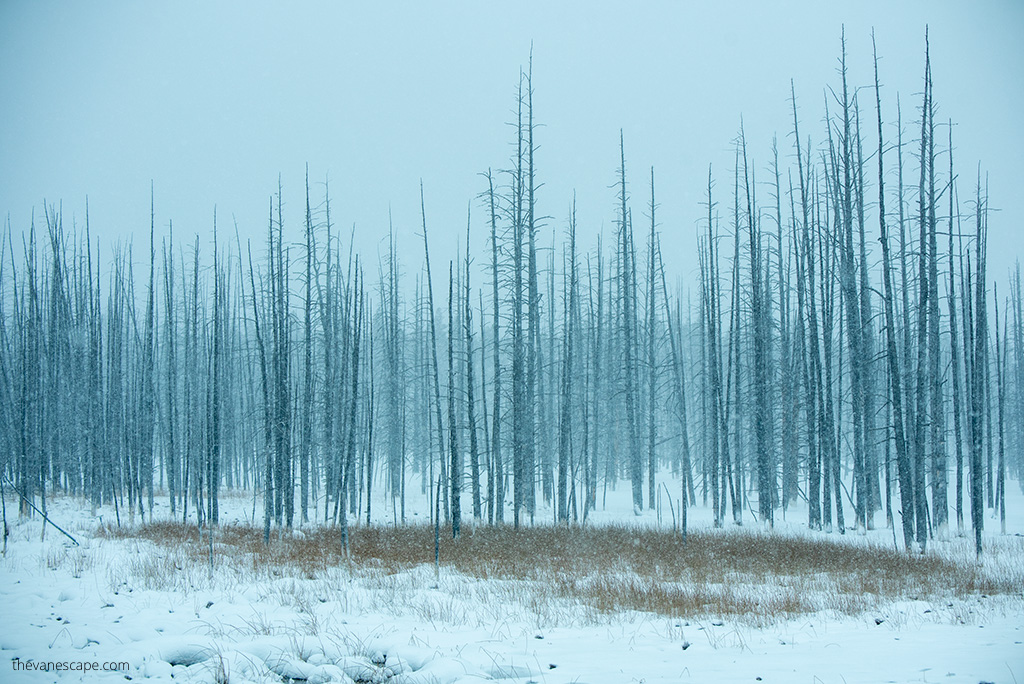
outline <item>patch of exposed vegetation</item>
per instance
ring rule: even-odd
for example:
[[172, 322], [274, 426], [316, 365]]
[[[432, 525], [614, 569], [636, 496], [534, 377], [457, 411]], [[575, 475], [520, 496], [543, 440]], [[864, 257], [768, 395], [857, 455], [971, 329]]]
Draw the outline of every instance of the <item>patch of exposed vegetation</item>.
[[[639, 611], [676, 618], [743, 616], [762, 622], [825, 610], [851, 615], [903, 600], [964, 601], [983, 596], [1021, 594], [1021, 571], [998, 577], [975, 562], [956, 561], [934, 554], [922, 555], [902, 553], [861, 540], [836, 540], [744, 530], [694, 532], [685, 541], [673, 532], [616, 526], [596, 528], [554, 527], [511, 528], [487, 526], [467, 529], [459, 539], [441, 538], [440, 566], [473, 578], [522, 582], [524, 595], [571, 601], [599, 614]], [[349, 557], [342, 555], [340, 530], [329, 527], [305, 529], [295, 534], [275, 535], [268, 546], [257, 527], [225, 526], [213, 532], [216, 562], [273, 574], [317, 578], [340, 565], [379, 575], [390, 575], [433, 563], [433, 529], [425, 526], [351, 528]], [[193, 526], [163, 522], [123, 529], [103, 528], [101, 537], [148, 540], [195, 564], [208, 563], [209, 541]]]

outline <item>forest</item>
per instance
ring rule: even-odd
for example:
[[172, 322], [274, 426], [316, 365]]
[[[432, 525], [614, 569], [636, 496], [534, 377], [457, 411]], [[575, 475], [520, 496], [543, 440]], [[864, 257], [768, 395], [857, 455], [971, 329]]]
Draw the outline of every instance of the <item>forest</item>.
[[[430, 181], [420, 183], [422, 260], [401, 263], [394, 232], [379, 259], [355, 253], [342, 209], [331, 203], [330, 183], [309, 176], [303, 189], [281, 187], [268, 197], [264, 240], [250, 244], [211, 206], [208, 232], [184, 236], [158, 211], [160, 187], [152, 187], [149, 243], [103, 244], [92, 235], [87, 202], [76, 220], [59, 204], [45, 205], [29, 226], [4, 225], [0, 264], [0, 431], [5, 529], [15, 499], [22, 517], [46, 515], [48, 501], [61, 494], [115, 509], [117, 526], [161, 519], [153, 500], [166, 495], [171, 518], [205, 529], [217, 527], [224, 493], [245, 492], [269, 542], [273, 533], [318, 523], [340, 526], [346, 551], [349, 525], [408, 524], [407, 495], [427, 496], [435, 525], [457, 540], [464, 526], [586, 525], [612, 488], [629, 487], [634, 511], [665, 510], [685, 540], [688, 508], [711, 508], [714, 525], [771, 525], [797, 503], [811, 530], [835, 535], [890, 526], [901, 550], [923, 552], [934, 539], [970, 535], [980, 556], [985, 518], [1005, 524], [1007, 480], [1021, 481], [1024, 449], [1024, 298], [1019, 264], [1011, 273], [988, 272], [986, 246], [991, 217], [985, 170], [955, 167], [955, 122], [939, 120], [928, 50], [922, 56], [921, 91], [910, 100], [883, 96], [876, 55], [872, 84], [848, 84], [844, 36], [839, 69], [820, 106], [791, 83], [792, 126], [770, 142], [768, 163], [755, 162], [742, 127], [736, 132], [732, 169], [708, 168], [700, 225], [663, 227], [658, 220], [659, 203], [676, 201], [656, 184], [656, 170], [629, 165], [628, 130], [600, 145], [618, 145], [620, 167], [608, 177], [609, 232], [588, 245], [578, 241], [575, 202], [537, 201], [546, 172], [538, 160], [544, 104], [535, 113], [532, 59], [517, 77], [508, 157], [479, 172], [479, 195], [467, 199], [465, 226], [439, 226], [430, 220]], [[692, 232], [700, 266], [697, 282], [682, 282], [660, 240], [665, 230]], [[461, 234], [458, 254], [431, 255], [431, 237], [445, 231]], [[283, 206], [304, 202], [305, 223], [285, 226]], [[383, 491], [385, 510], [372, 508]]]

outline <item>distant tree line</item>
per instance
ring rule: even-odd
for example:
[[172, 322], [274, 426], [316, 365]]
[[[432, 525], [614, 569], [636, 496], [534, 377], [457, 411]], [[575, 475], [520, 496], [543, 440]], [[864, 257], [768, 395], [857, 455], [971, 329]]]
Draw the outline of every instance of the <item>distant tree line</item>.
[[[844, 35], [838, 85], [826, 91], [821, 141], [803, 135], [795, 85], [791, 85], [792, 123], [786, 147], [773, 139], [767, 166], [756, 167], [741, 125], [725, 198], [708, 168], [705, 217], [698, 228], [699, 282], [688, 288], [668, 280], [661, 246], [654, 172], [632, 175], [620, 133], [613, 232], [586, 250], [578, 245], [575, 197], [558, 225], [539, 211], [532, 67], [520, 73], [511, 159], [481, 175], [481, 194], [469, 202], [465, 242], [448, 264], [446, 285], [431, 267], [427, 194], [421, 185], [422, 264], [405, 273], [390, 229], [387, 252], [372, 265], [355, 254], [333, 215], [328, 182], [313, 200], [307, 171], [304, 225], [285, 227], [283, 187], [270, 198], [265, 243], [244, 244], [211, 215], [210, 233], [182, 242], [170, 222], [158, 231], [153, 201], [146, 269], [137, 269], [132, 246], [105, 247], [92, 238], [87, 204], [83, 224], [68, 226], [61, 206], [47, 206], [19, 238], [6, 222], [0, 264], [0, 426], [4, 488], [20, 492], [22, 516], [56, 490], [114, 507], [118, 521], [151, 519], [157, 489], [169, 495], [170, 516], [216, 526], [223, 490], [252, 491], [252, 516], [263, 515], [265, 533], [318, 519], [343, 526], [377, 520], [406, 521], [407, 487], [417, 487], [457, 537], [463, 517], [477, 524], [533, 524], [542, 513], [559, 522], [583, 522], [604, 503], [607, 490], [628, 482], [636, 512], [665, 503], [684, 535], [688, 506], [711, 505], [716, 526], [753, 520], [768, 525], [801, 500], [812, 530], [899, 528], [907, 549], [973, 529], [979, 554], [986, 508], [1005, 524], [1006, 471], [1020, 479], [1024, 450], [1024, 314], [1019, 264], [1007, 279], [1002, 300], [985, 262], [989, 209], [985, 177], [963, 182], [954, 169], [953, 123], [937, 121], [927, 40], [921, 104], [906, 126], [899, 99], [883, 108], [876, 58], [874, 84], [854, 89], [848, 84]], [[376, 489], [383, 488], [386, 511], [370, 507]]]

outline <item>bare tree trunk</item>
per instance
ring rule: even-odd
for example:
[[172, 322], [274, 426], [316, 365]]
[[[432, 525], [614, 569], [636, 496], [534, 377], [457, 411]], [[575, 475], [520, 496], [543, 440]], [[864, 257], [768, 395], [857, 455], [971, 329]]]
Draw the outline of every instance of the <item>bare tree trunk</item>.
[[155, 215], [153, 189], [151, 185], [150, 267], [149, 285], [147, 295], [146, 321], [143, 354], [143, 389], [140, 444], [142, 448], [141, 459], [146, 484], [147, 506], [150, 520], [152, 520], [154, 497], [153, 485], [154, 465], [154, 427], [156, 422], [155, 401], [155, 229]]
[[467, 232], [465, 270], [465, 304], [464, 329], [466, 348], [466, 371], [467, 415], [469, 435], [471, 488], [474, 521], [479, 522], [482, 518], [480, 476], [479, 450], [477, 432], [475, 397], [474, 391], [473, 350], [473, 329], [470, 296], [470, 217], [467, 209]]
[[312, 415], [314, 403], [313, 362], [312, 301], [314, 238], [309, 193], [308, 170], [307, 164], [305, 184], [306, 188], [306, 256], [304, 314], [303, 404], [301, 421], [300, 472], [300, 517], [303, 524], [307, 523], [309, 519], [308, 513], [310, 482], [310, 464], [312, 449], [313, 434]]
[[[426, 223], [424, 198], [422, 180], [421, 182], [421, 215], [423, 231], [426, 270], [430, 327], [430, 344], [433, 377], [436, 425], [437, 429], [442, 480], [447, 480], [447, 469], [445, 463], [443, 428], [442, 424], [439, 375], [437, 355], [437, 342], [432, 284]], [[450, 514], [447, 498], [444, 500], [444, 513], [446, 517]]]
[[646, 361], [648, 373], [648, 440], [648, 482], [649, 496], [648, 507], [653, 510], [656, 505], [656, 483], [657, 461], [656, 455], [657, 437], [656, 409], [657, 403], [657, 375], [655, 335], [656, 306], [655, 271], [656, 222], [655, 217], [655, 187], [654, 168], [651, 167], [651, 201], [650, 205], [651, 227], [649, 242], [649, 250], [646, 337]]
[[501, 524], [504, 520], [504, 465], [502, 457], [502, 433], [501, 429], [502, 397], [502, 376], [500, 350], [500, 322], [499, 307], [500, 303], [499, 288], [497, 228], [497, 219], [493, 179], [489, 169], [487, 175], [491, 233], [492, 265], [493, 331], [493, 395], [491, 441], [492, 457], [492, 471], [489, 476], [489, 488], [492, 492], [493, 516], [489, 516], [490, 521]]
[[798, 315], [805, 356], [802, 373], [806, 392], [805, 399], [807, 422], [806, 430], [808, 445], [808, 524], [811, 529], [821, 530], [821, 496], [822, 442], [819, 438], [824, 432], [823, 418], [824, 410], [821, 400], [821, 384], [822, 380], [817, 311], [816, 310], [815, 258], [811, 243], [809, 189], [804, 170], [804, 162], [801, 148], [794, 86], [791, 80], [791, 97], [797, 158], [802, 220], [799, 244], [797, 251], [797, 272], [798, 307], [803, 314]]
[[893, 424], [897, 457], [898, 480], [900, 485], [904, 544], [908, 550], [912, 547], [914, 533], [913, 522], [914, 517], [910, 460], [905, 436], [901, 376], [897, 347], [893, 300], [894, 296], [885, 209], [882, 120], [877, 62], [877, 53], [874, 60], [875, 76], [875, 87], [879, 142], [878, 156], [879, 212], [880, 241], [883, 253], [882, 266], [885, 297], [886, 355], [888, 364]]
[[261, 389], [263, 409], [264, 469], [263, 485], [264, 489], [264, 543], [269, 544], [271, 521], [273, 510], [273, 453], [272, 420], [269, 377], [266, 347], [260, 324], [260, 311], [256, 297], [256, 288], [250, 245], [249, 252], [249, 262], [250, 284], [255, 332], [260, 364]]
[[457, 437], [457, 430], [455, 406], [455, 383], [453, 349], [454, 333], [453, 310], [454, 306], [453, 295], [453, 265], [450, 261], [448, 311], [448, 407], [450, 471], [451, 519], [452, 537], [457, 539], [460, 533], [461, 517], [461, 494], [462, 474], [461, 461]]
[[214, 255], [214, 284], [212, 320], [212, 370], [209, 380], [209, 418], [207, 444], [207, 520], [211, 526], [217, 526], [219, 519], [218, 489], [220, 480], [220, 464], [222, 447], [221, 414], [222, 402], [220, 394], [221, 388], [223, 331], [222, 280], [219, 269], [216, 220], [216, 211], [214, 215], [213, 245]]
[[769, 439], [768, 390], [768, 380], [771, 362], [769, 352], [769, 315], [766, 310], [768, 301], [767, 290], [763, 282], [763, 262], [760, 226], [756, 216], [756, 206], [751, 187], [753, 182], [748, 172], [745, 136], [741, 130], [746, 198], [746, 215], [749, 243], [751, 290], [751, 313], [753, 333], [754, 399], [753, 413], [755, 438], [758, 502], [758, 514], [762, 523], [773, 526], [773, 502], [776, 488], [774, 456]]
[[575, 350], [577, 294], [576, 223], [574, 200], [569, 226], [569, 269], [567, 289], [566, 324], [563, 353], [563, 360], [560, 387], [560, 405], [558, 451], [557, 521], [567, 523], [569, 514], [567, 492], [571, 456], [570, 452], [571, 432], [573, 385], [574, 380], [579, 380], [575, 376]]
[[350, 386], [348, 409], [345, 455], [342, 462], [339, 498], [340, 502], [340, 516], [342, 536], [342, 549], [346, 557], [350, 554], [348, 520], [348, 509], [345, 498], [350, 496], [350, 483], [357, 475], [355, 471], [355, 463], [357, 416], [359, 397], [360, 344], [365, 313], [365, 300], [363, 290], [363, 279], [357, 256], [352, 289], [351, 337]]
[[710, 433], [711, 443], [711, 458], [708, 470], [711, 475], [711, 489], [715, 527], [722, 527], [724, 516], [724, 495], [720, 495], [720, 489], [724, 492], [726, 485], [724, 478], [720, 481], [720, 468], [724, 471], [724, 463], [728, 449], [728, 439], [722, 440], [725, 430], [723, 389], [721, 360], [720, 305], [717, 247], [717, 236], [714, 229], [712, 186], [712, 173], [709, 165], [707, 190], [708, 200], [708, 232], [706, 265], [705, 310], [708, 344], [708, 359], [710, 363], [711, 415]]
[[598, 475], [598, 463], [602, 444], [601, 437], [602, 417], [604, 378], [602, 373], [604, 350], [604, 302], [602, 241], [599, 235], [596, 256], [597, 263], [596, 274], [596, 289], [591, 282], [590, 292], [597, 294], [596, 309], [593, 316], [592, 356], [593, 360], [591, 372], [593, 379], [593, 414], [594, 436], [590, 451], [591, 455], [587, 479], [587, 503], [584, 509], [584, 517], [586, 521], [588, 512], [596, 510]]
[[638, 436], [635, 355], [634, 342], [636, 329], [634, 324], [635, 290], [635, 267], [632, 260], [633, 248], [627, 201], [623, 138], [620, 130], [620, 189], [619, 194], [620, 208], [619, 242], [620, 256], [620, 277], [622, 297], [622, 317], [621, 326], [623, 338], [625, 385], [625, 399], [628, 434], [629, 465], [632, 488], [632, 500], [634, 511], [638, 513], [643, 510], [642, 482], [643, 466]]
[[926, 442], [925, 427], [927, 423], [928, 399], [927, 356], [930, 339], [928, 335], [928, 316], [931, 311], [929, 299], [932, 291], [928, 279], [931, 272], [929, 268], [930, 251], [928, 212], [927, 173], [929, 153], [928, 138], [930, 131], [928, 124], [928, 113], [931, 107], [930, 92], [930, 61], [927, 49], [927, 34], [924, 101], [922, 112], [921, 150], [920, 154], [921, 164], [918, 193], [919, 197], [919, 286], [917, 330], [918, 351], [917, 360], [914, 435], [914, 488], [917, 530], [916, 539], [923, 552], [928, 536], [926, 486]]
[[929, 68], [928, 78], [929, 106], [925, 113], [928, 119], [928, 153], [927, 157], [928, 175], [927, 189], [928, 197], [927, 219], [928, 225], [928, 285], [930, 289], [928, 300], [929, 312], [928, 316], [930, 399], [929, 417], [931, 462], [932, 519], [933, 532], [944, 539], [948, 532], [948, 485], [944, 390], [943, 385], [944, 368], [940, 335], [940, 315], [938, 289], [938, 263], [934, 136], [934, 110], [931, 80]]
[[971, 379], [968, 395], [970, 399], [971, 475], [970, 479], [972, 524], [974, 530], [976, 555], [980, 556], [982, 552], [982, 532], [984, 525], [983, 494], [983, 436], [985, 387], [988, 366], [987, 355], [987, 338], [985, 244], [987, 231], [983, 217], [987, 211], [987, 206], [983, 203], [979, 176], [976, 203], [976, 227], [975, 244], [976, 262], [973, 328], [970, 341], [973, 345], [973, 357], [970, 363]]
[[[949, 145], [950, 163], [950, 179], [949, 198], [950, 202], [948, 247], [949, 261], [948, 304], [949, 317], [953, 415], [956, 462], [956, 510], [957, 534], [962, 537], [964, 530], [963, 491], [963, 467], [964, 463], [962, 418], [963, 414], [960, 362], [961, 354], [957, 317], [954, 254], [953, 246], [955, 203], [955, 179], [953, 175], [952, 134], [952, 125], [950, 121]], [[956, 233], [959, 233], [959, 216], [957, 215]]]
[[537, 426], [538, 404], [544, 400], [539, 394], [540, 356], [540, 298], [538, 278], [536, 241], [534, 144], [533, 137], [534, 131], [532, 97], [532, 54], [527, 79], [527, 135], [526, 208], [527, 270], [528, 311], [527, 328], [525, 407], [527, 414], [524, 441], [524, 466], [525, 502], [532, 524], [536, 511]]
[[1004, 423], [1005, 405], [1005, 386], [1007, 335], [1006, 321], [1000, 330], [998, 287], [994, 285], [993, 297], [995, 308], [995, 340], [997, 395], [997, 419], [998, 459], [996, 479], [995, 506], [999, 510], [1001, 534], [1006, 535], [1005, 502], [1005, 427]]
[[163, 256], [165, 303], [165, 346], [167, 351], [166, 368], [166, 395], [168, 458], [166, 466], [171, 518], [175, 517], [178, 495], [178, 479], [179, 469], [177, 432], [179, 420], [176, 398], [178, 389], [177, 372], [175, 311], [174, 290], [173, 249], [173, 227], [169, 227], [168, 243]]

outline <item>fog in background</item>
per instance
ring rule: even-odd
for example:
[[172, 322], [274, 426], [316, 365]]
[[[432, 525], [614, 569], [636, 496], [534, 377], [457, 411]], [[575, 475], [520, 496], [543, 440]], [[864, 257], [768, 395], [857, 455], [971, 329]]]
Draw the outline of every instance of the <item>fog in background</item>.
[[[422, 178], [435, 259], [455, 258], [456, 240], [464, 240], [467, 205], [473, 202], [474, 252], [482, 260], [486, 242], [482, 171], [509, 167], [517, 84], [533, 50], [539, 215], [546, 216], [539, 243], [561, 242], [574, 190], [583, 247], [593, 247], [599, 230], [609, 236], [614, 224], [619, 131], [623, 129], [634, 222], [648, 209], [650, 166], [657, 172], [658, 216], [667, 261], [687, 288], [696, 284], [695, 232], [703, 215], [708, 164], [713, 164], [718, 196], [728, 227], [735, 137], [742, 121], [759, 180], [767, 181], [773, 134], [787, 167], [792, 156], [790, 78], [795, 82], [803, 135], [821, 144], [826, 86], [839, 87], [840, 30], [845, 22], [851, 86], [872, 86], [871, 29], [877, 34], [887, 138], [895, 141], [896, 95], [900, 94], [907, 142], [917, 138], [926, 23], [930, 28], [937, 122], [954, 121], [955, 158], [962, 204], [972, 195], [978, 166], [989, 177], [992, 208], [989, 274], [1001, 281], [1024, 245], [1016, 213], [1024, 185], [1023, 48], [1024, 3], [861, 2], [837, 9], [820, 2], [624, 3], [409, 3], [0, 3], [0, 215], [9, 220], [16, 244], [46, 202], [63, 202], [66, 228], [83, 222], [88, 195], [91, 228], [108, 256], [115, 242], [135, 241], [135, 262], [142, 263], [148, 239], [150, 182], [154, 183], [158, 236], [172, 219], [178, 244], [200, 238], [208, 256], [214, 208], [226, 240], [236, 221], [242, 240], [253, 238], [261, 254], [271, 196], [283, 182], [286, 232], [302, 240], [304, 168], [308, 162], [314, 205], [322, 201], [324, 180], [330, 178], [333, 222], [346, 235], [354, 225], [356, 249], [372, 263], [384, 248], [390, 210], [408, 280], [422, 265], [418, 187]], [[865, 91], [861, 101], [866, 153], [875, 146], [874, 95]], [[915, 145], [907, 144], [906, 183], [916, 185]]]

